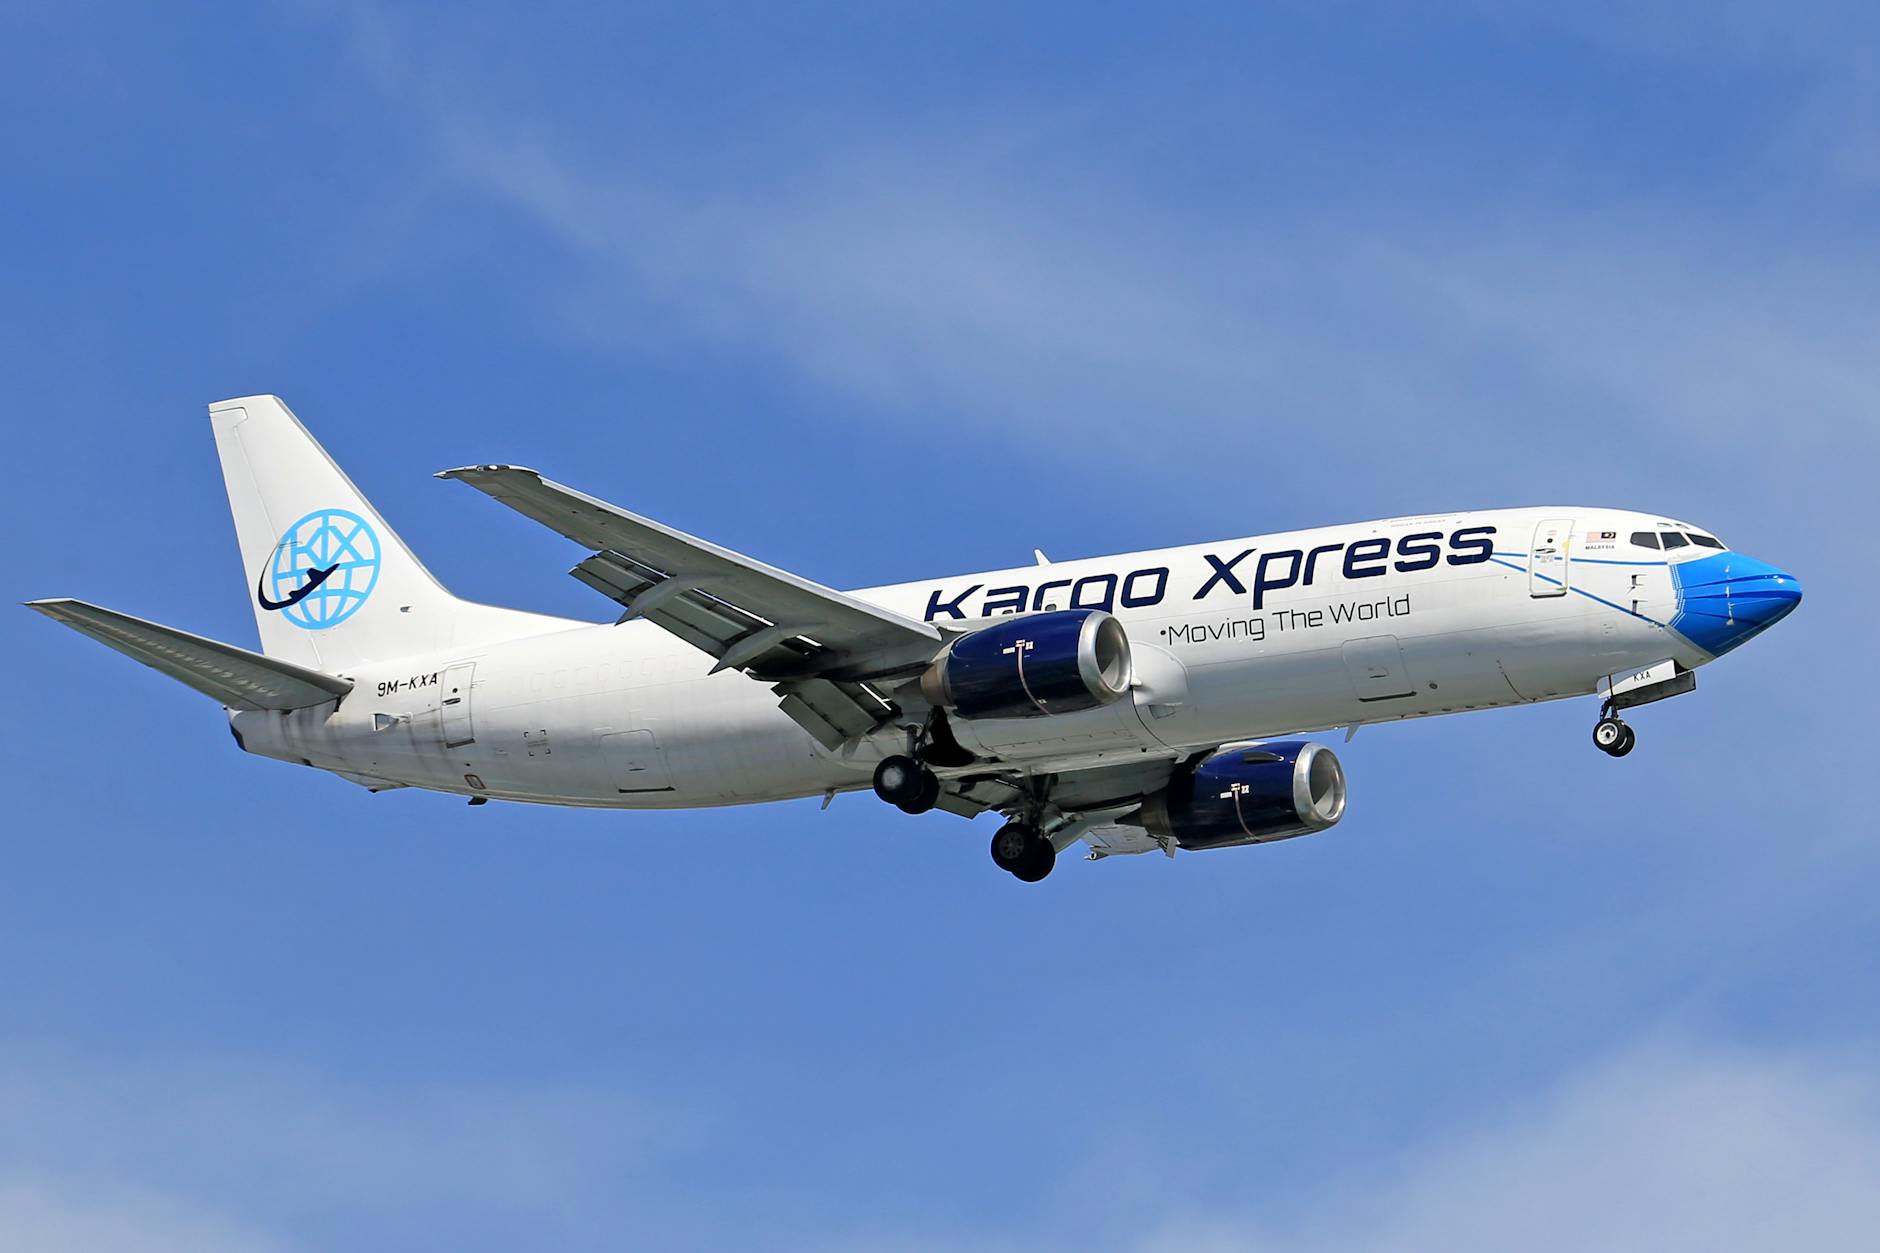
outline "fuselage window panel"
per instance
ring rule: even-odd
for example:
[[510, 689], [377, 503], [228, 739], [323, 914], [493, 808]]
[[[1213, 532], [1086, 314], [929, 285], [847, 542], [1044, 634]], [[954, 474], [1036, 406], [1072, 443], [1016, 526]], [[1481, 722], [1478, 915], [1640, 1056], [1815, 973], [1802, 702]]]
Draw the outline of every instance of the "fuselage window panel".
[[1631, 544], [1652, 549], [1660, 549], [1660, 542], [1658, 536], [1655, 532], [1635, 532], [1630, 535]]
[[1713, 537], [1699, 533], [1691, 532], [1687, 536], [1694, 545], [1705, 548], [1721, 550], [1726, 546], [1720, 541]]
[[1671, 531], [1665, 531], [1661, 533], [1664, 549], [1668, 551], [1688, 546], [1689, 542], [1682, 533]]

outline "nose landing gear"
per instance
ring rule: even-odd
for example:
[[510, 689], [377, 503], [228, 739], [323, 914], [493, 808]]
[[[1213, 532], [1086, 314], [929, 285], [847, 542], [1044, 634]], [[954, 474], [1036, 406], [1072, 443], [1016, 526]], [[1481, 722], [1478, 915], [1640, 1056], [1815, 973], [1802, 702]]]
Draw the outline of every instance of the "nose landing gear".
[[1636, 742], [1635, 732], [1626, 723], [1607, 712], [1602, 714], [1593, 731], [1594, 745], [1611, 757], [1623, 757], [1632, 750]]

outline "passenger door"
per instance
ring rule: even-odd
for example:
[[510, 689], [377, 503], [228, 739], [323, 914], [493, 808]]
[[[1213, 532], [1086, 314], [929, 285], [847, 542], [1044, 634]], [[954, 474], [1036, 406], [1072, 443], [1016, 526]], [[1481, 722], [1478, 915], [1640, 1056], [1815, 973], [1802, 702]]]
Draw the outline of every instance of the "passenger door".
[[1570, 587], [1569, 550], [1573, 519], [1548, 519], [1539, 523], [1534, 530], [1529, 551], [1529, 575], [1530, 595], [1535, 598], [1564, 596]]

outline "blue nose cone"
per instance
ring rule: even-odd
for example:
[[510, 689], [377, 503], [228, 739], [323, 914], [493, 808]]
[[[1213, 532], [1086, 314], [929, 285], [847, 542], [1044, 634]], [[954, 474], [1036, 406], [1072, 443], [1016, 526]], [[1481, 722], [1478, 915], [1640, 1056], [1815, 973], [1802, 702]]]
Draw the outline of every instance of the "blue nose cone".
[[1802, 585], [1796, 577], [1776, 567], [1733, 551], [1673, 565], [1671, 569], [1680, 607], [1669, 626], [1711, 655], [1719, 655], [1742, 644], [1790, 613], [1802, 599]]

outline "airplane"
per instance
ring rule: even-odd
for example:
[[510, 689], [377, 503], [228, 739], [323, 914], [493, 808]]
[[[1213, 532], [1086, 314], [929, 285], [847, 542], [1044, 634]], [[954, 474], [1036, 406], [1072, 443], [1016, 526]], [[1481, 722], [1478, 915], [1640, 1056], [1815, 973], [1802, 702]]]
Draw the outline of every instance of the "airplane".
[[488, 800], [639, 810], [751, 804], [864, 791], [907, 813], [1001, 814], [991, 859], [1022, 882], [1039, 882], [1080, 841], [1088, 859], [1255, 845], [1326, 830], [1345, 815], [1348, 784], [1333, 749], [1306, 736], [1363, 725], [1598, 694], [1595, 747], [1618, 759], [1637, 742], [1621, 711], [1694, 690], [1697, 670], [1789, 615], [1803, 595], [1796, 576], [1731, 549], [1706, 529], [1659, 515], [1607, 508], [1550, 507], [1428, 514], [1097, 558], [1023, 567], [841, 592], [643, 517], [514, 465], [471, 465], [438, 474], [476, 489], [588, 550], [569, 573], [619, 606], [617, 620], [598, 624], [460, 600], [436, 581], [280, 399], [264, 394], [208, 407], [261, 641], [258, 653], [68, 598], [27, 605], [219, 701], [244, 751], [329, 772], [372, 791], [411, 787]]

